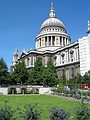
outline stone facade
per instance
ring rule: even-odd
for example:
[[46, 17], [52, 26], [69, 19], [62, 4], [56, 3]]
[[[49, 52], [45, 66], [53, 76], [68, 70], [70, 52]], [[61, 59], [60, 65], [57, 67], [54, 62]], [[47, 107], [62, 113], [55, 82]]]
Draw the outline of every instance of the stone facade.
[[[80, 39], [71, 44], [71, 39], [67, 32], [66, 32], [66, 29], [63, 23], [61, 21], [55, 17], [55, 10], [54, 10], [53, 4], [51, 6], [49, 18], [45, 20], [41, 26], [39, 34], [36, 37], [35, 41], [36, 41], [36, 49], [35, 50], [30, 50], [30, 51], [24, 50], [21, 55], [18, 54], [18, 50], [16, 49], [15, 53], [13, 55], [13, 60], [11, 65], [11, 71], [13, 71], [14, 70], [14, 67], [17, 61], [21, 61], [24, 60], [25, 61], [26, 66], [29, 70], [30, 68], [34, 67], [34, 64], [38, 56], [42, 57], [42, 62], [46, 68], [48, 60], [52, 60], [56, 68], [57, 74], [59, 78], [62, 77], [64, 74], [68, 80], [69, 79], [77, 75], [77, 73], [80, 73], [82, 76], [85, 72], [87, 72], [89, 69], [90, 68], [90, 23], [88, 23], [88, 36]], [[87, 63], [88, 69], [82, 61], [83, 61], [84, 58], [85, 57], [85, 63]], [[87, 54], [87, 60], [85, 56], [83, 56], [82, 50], [85, 54]], [[86, 67], [86, 70], [84, 72], [82, 72], [84, 68], [83, 68], [83, 66]], [[88, 48], [88, 52], [85, 53], [85, 51], [84, 50]], [[87, 45], [86, 46], [84, 45], [86, 42], [87, 41]], [[87, 61], [89, 62], [87, 63]]]

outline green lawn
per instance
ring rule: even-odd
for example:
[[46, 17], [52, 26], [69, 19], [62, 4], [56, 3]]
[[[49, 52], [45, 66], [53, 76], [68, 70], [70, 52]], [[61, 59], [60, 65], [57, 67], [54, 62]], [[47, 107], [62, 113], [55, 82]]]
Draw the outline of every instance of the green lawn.
[[2, 107], [4, 105], [4, 101], [7, 100], [8, 100], [8, 105], [9, 105], [15, 108], [18, 106], [18, 107], [22, 108], [27, 105], [31, 103], [31, 104], [38, 103], [38, 107], [43, 109], [42, 118], [42, 120], [49, 120], [50, 110], [51, 107], [54, 106], [65, 109], [66, 110], [70, 110], [71, 114], [73, 113], [75, 107], [80, 105], [80, 102], [77, 102], [66, 98], [62, 98], [54, 96], [44, 95], [26, 95], [16, 96], [18, 95], [14, 96], [15, 95], [9, 96], [2, 96], [1, 94], [0, 99], [0, 106]]

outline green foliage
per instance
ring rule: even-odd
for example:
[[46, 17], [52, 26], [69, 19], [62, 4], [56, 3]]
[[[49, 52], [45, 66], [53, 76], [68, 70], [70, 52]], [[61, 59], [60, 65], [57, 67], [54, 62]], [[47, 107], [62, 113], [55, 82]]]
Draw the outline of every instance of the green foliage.
[[42, 62], [42, 58], [40, 57], [38, 57], [35, 63], [35, 65], [32, 69], [29, 74], [29, 79], [28, 83], [38, 85], [42, 85], [43, 84], [42, 81], [42, 75], [44, 67], [43, 68]]
[[3, 59], [2, 57], [0, 60], [0, 84], [6, 84], [8, 80], [8, 69], [6, 64]]
[[90, 120], [90, 110], [89, 106], [88, 108], [86, 104], [82, 103], [81, 107], [77, 107], [75, 111], [76, 119], [77, 120]]
[[78, 73], [75, 77], [69, 80], [67, 80], [67, 82], [68, 86], [72, 89], [77, 88], [81, 88], [82, 81], [83, 77]]
[[14, 72], [12, 74], [13, 79], [18, 83], [22, 83], [20, 84], [27, 82], [28, 78], [28, 72], [26, 67], [24, 61], [17, 63], [15, 67]]
[[[31, 102], [31, 105], [35, 105], [33, 104], [37, 102], [38, 104], [36, 108], [38, 108], [40, 110], [42, 107], [43, 111], [41, 115], [42, 117], [42, 120], [49, 120], [50, 110], [51, 107], [54, 106], [59, 107], [57, 108], [62, 108], [66, 111], [70, 110], [71, 115], [73, 115], [75, 107], [80, 105], [80, 102], [74, 101], [66, 98], [62, 98], [49, 95], [22, 95], [22, 96], [20, 95], [16, 96], [18, 95], [14, 96], [16, 95], [12, 96], [14, 95], [9, 96], [11, 95], [7, 96], [0, 96], [0, 106], [4, 106], [4, 104], [3, 100], [7, 100], [9, 101], [8, 104], [14, 109], [18, 106], [20, 109], [25, 111], [24, 108], [24, 106], [26, 106], [30, 104]], [[19, 111], [20, 110], [16, 111], [18, 116], [19, 116]], [[22, 119], [16, 119], [19, 120], [24, 120]], [[90, 106], [89, 104], [88, 106]], [[23, 115], [25, 115], [24, 113]], [[72, 120], [71, 118], [70, 120]]]
[[86, 84], [90, 84], [90, 69], [88, 72], [87, 71], [83, 77], [82, 83]]
[[51, 111], [50, 118], [49, 116], [50, 120], [68, 120], [70, 116], [70, 112], [69, 111], [67, 112], [63, 109], [58, 108], [54, 107], [52, 107], [50, 111]]
[[43, 75], [43, 86], [53, 86], [57, 85], [58, 81], [58, 79], [56, 73], [55, 68], [52, 62], [53, 61], [48, 61], [47, 66], [48, 67], [44, 68]]
[[3, 108], [0, 108], [0, 120], [15, 120], [17, 119], [12, 116], [14, 116], [15, 110], [12, 110], [10, 106], [7, 106], [7, 101], [5, 101], [5, 104]]
[[44, 67], [42, 64], [42, 58], [38, 57], [35, 63], [34, 69], [33, 67], [31, 71], [30, 70], [29, 79], [29, 83], [32, 84], [39, 85], [48, 86], [52, 86], [57, 85], [57, 81], [58, 79], [56, 73], [55, 68], [52, 62], [50, 61], [48, 61], [47, 66], [48, 67]]
[[33, 105], [29, 104], [26, 108], [25, 106], [26, 111], [25, 109], [25, 115], [23, 116], [24, 120], [41, 120], [41, 116], [42, 110], [38, 110], [37, 108], [37, 104]]
[[67, 82], [65, 74], [63, 74], [61, 78], [63, 85], [66, 85]]

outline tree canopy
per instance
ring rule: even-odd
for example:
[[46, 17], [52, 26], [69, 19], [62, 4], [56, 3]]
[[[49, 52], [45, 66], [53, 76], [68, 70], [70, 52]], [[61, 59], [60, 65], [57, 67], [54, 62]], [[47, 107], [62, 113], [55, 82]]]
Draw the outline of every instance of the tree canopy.
[[42, 75], [44, 67], [42, 63], [42, 58], [40, 57], [38, 57], [33, 68], [31, 70], [29, 74], [29, 81], [27, 81], [31, 84], [38, 85], [42, 85]]
[[14, 81], [16, 81], [16, 83], [21, 83], [22, 84], [28, 81], [28, 71], [25, 65], [24, 61], [17, 63], [14, 69], [14, 72], [12, 74]]
[[52, 62], [53, 61], [48, 61], [47, 65], [48, 66], [44, 68], [43, 73], [43, 85], [46, 86], [53, 86], [57, 85], [58, 81], [58, 79], [56, 73], [55, 68]]
[[0, 60], [0, 84], [5, 84], [7, 82], [8, 78], [8, 69], [6, 64], [4, 60], [3, 59], [2, 57]]

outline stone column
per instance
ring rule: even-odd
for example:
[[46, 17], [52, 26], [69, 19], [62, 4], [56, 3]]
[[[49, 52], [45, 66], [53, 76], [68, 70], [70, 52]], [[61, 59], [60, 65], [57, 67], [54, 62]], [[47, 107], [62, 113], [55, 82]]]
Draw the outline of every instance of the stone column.
[[79, 50], [78, 49], [80, 48], [77, 48], [77, 60], [79, 60]]
[[66, 64], [68, 61], [68, 54], [67, 53], [68, 51], [66, 49], [65, 54], [66, 56], [65, 59]]
[[74, 61], [76, 61], [76, 47], [74, 50]]
[[63, 45], [63, 36], [62, 38], [62, 47]]
[[67, 49], [67, 62], [69, 62], [69, 51]]
[[76, 50], [76, 60], [78, 60], [78, 56], [77, 47]]
[[66, 36], [64, 40], [65, 40], [65, 47], [66, 45]]
[[38, 38], [38, 49], [40, 46], [40, 42]]
[[49, 46], [49, 36], [47, 36], [47, 46]]

